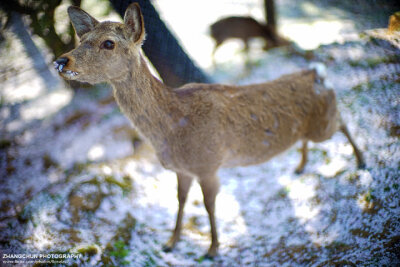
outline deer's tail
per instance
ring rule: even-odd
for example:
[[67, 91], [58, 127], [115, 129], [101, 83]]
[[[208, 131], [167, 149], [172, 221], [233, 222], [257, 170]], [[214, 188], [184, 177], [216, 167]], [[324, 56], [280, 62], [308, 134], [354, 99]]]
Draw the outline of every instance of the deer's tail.
[[317, 83], [322, 85], [327, 89], [333, 89], [333, 88], [332, 84], [328, 81], [327, 80], [327, 69], [326, 65], [320, 62], [314, 62], [309, 65], [309, 68], [314, 70], [316, 74], [316, 78], [315, 79]]

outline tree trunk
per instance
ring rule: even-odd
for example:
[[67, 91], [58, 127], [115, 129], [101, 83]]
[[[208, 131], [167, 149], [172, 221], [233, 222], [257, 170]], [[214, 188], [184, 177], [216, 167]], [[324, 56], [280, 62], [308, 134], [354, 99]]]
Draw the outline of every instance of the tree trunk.
[[267, 25], [271, 25], [276, 32], [276, 27], [277, 23], [276, 22], [275, 9], [275, 5], [274, 0], [264, 0], [265, 15], [266, 17]]
[[48, 89], [53, 89], [59, 85], [60, 80], [51, 73], [44, 58], [42, 54], [36, 46], [27, 30], [25, 25], [21, 17], [21, 15], [15, 12], [12, 12], [10, 18], [11, 29], [16, 36], [20, 39], [23, 45], [28, 56], [32, 59], [34, 68], [42, 79]]
[[145, 23], [146, 35], [146, 39], [143, 45], [143, 50], [144, 52], [158, 72], [166, 85], [173, 87], [177, 87], [190, 82], [194, 82], [207, 83], [211, 82], [210, 78], [200, 70], [183, 50], [176, 39], [168, 29], [149, 0], [110, 0], [115, 10], [123, 17], [126, 9], [131, 2], [138, 2], [142, 11]]

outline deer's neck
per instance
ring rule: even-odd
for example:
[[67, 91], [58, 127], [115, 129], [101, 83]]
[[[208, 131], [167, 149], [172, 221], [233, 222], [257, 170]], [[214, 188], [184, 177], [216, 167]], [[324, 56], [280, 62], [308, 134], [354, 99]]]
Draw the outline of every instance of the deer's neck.
[[114, 91], [114, 96], [122, 111], [132, 122], [139, 131], [156, 147], [165, 142], [165, 135], [171, 133], [176, 115], [171, 113], [179, 113], [179, 104], [174, 94], [171, 89], [167, 87], [151, 74], [143, 58], [141, 58], [139, 64], [130, 70], [127, 74], [116, 80], [111, 81]]

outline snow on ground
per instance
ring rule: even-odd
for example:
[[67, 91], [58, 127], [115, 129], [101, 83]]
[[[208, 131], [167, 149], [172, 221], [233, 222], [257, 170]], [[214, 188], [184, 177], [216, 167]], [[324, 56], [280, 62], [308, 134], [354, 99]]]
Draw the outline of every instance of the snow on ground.
[[[216, 68], [209, 69], [214, 78], [224, 82], [245, 84], [273, 79], [283, 74], [306, 68], [312, 60], [324, 62], [328, 68], [328, 79], [337, 92], [341, 113], [366, 160], [367, 169], [357, 170], [351, 147], [344, 136], [338, 132], [331, 140], [310, 146], [309, 162], [303, 175], [295, 175], [294, 170], [300, 159], [299, 144], [268, 162], [261, 165], [220, 170], [221, 190], [217, 199], [217, 218], [220, 241], [220, 254], [213, 262], [202, 258], [210, 242], [208, 218], [203, 206], [200, 187], [194, 183], [186, 206], [182, 239], [172, 253], [164, 253], [161, 249], [173, 229], [177, 207], [175, 174], [160, 166], [150, 148], [139, 139], [110, 96], [110, 89], [103, 85], [90, 89], [71, 90], [63, 88], [47, 93], [36, 74], [30, 70], [16, 75], [2, 72], [2, 103], [0, 107], [1, 128], [0, 151], [0, 230], [1, 250], [5, 253], [32, 253], [81, 252], [85, 257], [76, 263], [83, 266], [119, 265], [138, 266], [282, 266], [312, 265], [316, 266], [357, 265], [392, 266], [400, 263], [397, 253], [400, 249], [400, 200], [399, 196], [400, 158], [400, 68], [399, 51], [386, 43], [358, 38], [347, 42], [325, 45], [306, 53], [278, 48], [267, 53], [257, 52], [251, 56], [248, 70], [239, 59], [221, 59]], [[9, 60], [2, 68], [27, 68], [16, 45], [7, 57], [3, 53], [2, 58], [15, 57], [13, 61]]]

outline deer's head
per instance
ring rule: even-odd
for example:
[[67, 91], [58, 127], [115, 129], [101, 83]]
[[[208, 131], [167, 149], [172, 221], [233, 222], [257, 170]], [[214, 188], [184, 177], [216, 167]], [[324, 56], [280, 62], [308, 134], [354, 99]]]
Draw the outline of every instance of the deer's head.
[[96, 83], [120, 79], [130, 71], [134, 70], [140, 62], [140, 55], [141, 45], [145, 37], [144, 22], [138, 3], [133, 3], [127, 8], [124, 18], [124, 24], [110, 21], [100, 22], [78, 7], [72, 6], [68, 8], [68, 14], [75, 30], [80, 40], [80, 44], [73, 50], [60, 56], [54, 63], [56, 68], [61, 76], [66, 79], [92, 83]]

